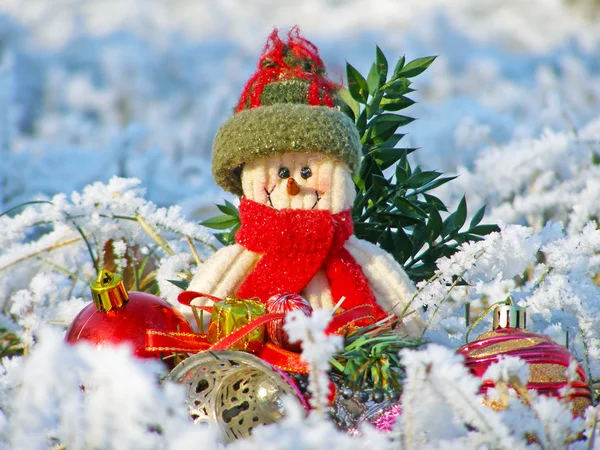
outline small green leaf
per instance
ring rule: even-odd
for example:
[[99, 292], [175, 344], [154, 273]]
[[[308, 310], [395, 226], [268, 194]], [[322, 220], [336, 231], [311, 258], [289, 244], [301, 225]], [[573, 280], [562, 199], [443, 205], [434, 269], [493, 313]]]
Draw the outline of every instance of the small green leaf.
[[458, 177], [456, 175], [451, 177], [445, 177], [439, 178], [424, 186], [420, 188], [416, 189], [406, 197], [411, 197], [416, 196], [423, 193], [436, 188]]
[[239, 219], [230, 217], [229, 215], [223, 215], [219, 216], [213, 217], [202, 222], [200, 224], [206, 227], [219, 230], [224, 230], [232, 227], [239, 223]]
[[[412, 171], [407, 157], [408, 153], [405, 154], [401, 156], [403, 157], [398, 161], [398, 166], [401, 167], [406, 174], [406, 179], [410, 178], [412, 175]], [[403, 191], [402, 193], [404, 197], [405, 196], [405, 192]]]
[[226, 201], [225, 205], [216, 205], [218, 209], [226, 215], [230, 216], [231, 217], [239, 217], [239, 213], [237, 209], [234, 205], [229, 202]]
[[433, 262], [429, 263], [422, 263], [411, 268], [407, 271], [410, 278], [420, 280], [425, 280], [429, 279], [434, 275], [436, 268], [436, 264]]
[[379, 240], [380, 247], [386, 251], [387, 252], [391, 254], [394, 252], [394, 240], [391, 231], [388, 229], [384, 231]]
[[434, 207], [439, 211], [444, 211], [446, 213], [447, 209], [443, 202], [438, 198], [432, 195], [428, 194], [423, 194], [423, 196], [426, 202]]
[[373, 214], [372, 219], [371, 217], [370, 222], [379, 223], [386, 225], [391, 228], [402, 228], [412, 226], [417, 224], [424, 223], [424, 218], [420, 218], [412, 217], [406, 215], [398, 212], [378, 212]]
[[445, 237], [456, 231], [457, 231], [455, 227], [455, 217], [456, 213], [453, 213], [446, 217], [446, 218], [443, 222], [443, 224], [441, 234], [444, 238]]
[[394, 72], [394, 76], [395, 76], [403, 69], [405, 62], [405, 56], [403, 55], [404, 56], [400, 57], [395, 67]]
[[[372, 160], [370, 165], [370, 169], [369, 173], [365, 177], [365, 185], [366, 189], [368, 189], [373, 185], [374, 177], [379, 176], [379, 177], [383, 177], [384, 176], [382, 171], [380, 167]], [[375, 196], [377, 197], [380, 195], [378, 194]]]
[[356, 195], [355, 202], [352, 209], [352, 214], [353, 218], [360, 217], [362, 211], [366, 206], [368, 204], [370, 191], [364, 193], [360, 187]]
[[380, 111], [379, 108], [379, 104], [383, 97], [383, 93], [379, 93], [373, 97], [371, 101], [367, 106], [366, 108], [367, 112], [367, 119], [370, 119], [376, 114]]
[[189, 281], [185, 280], [174, 280], [168, 279], [167, 281], [171, 283], [181, 289], [185, 291], [188, 287], [190, 283]]
[[439, 258], [444, 257], [449, 257], [457, 251], [456, 245], [441, 244], [443, 245], [435, 245], [430, 247], [422, 256], [422, 261], [435, 263]]
[[349, 108], [353, 115], [351, 118], [355, 121], [358, 117], [360, 113], [360, 105], [352, 96], [347, 88], [342, 88], [337, 91], [338, 96], [346, 105]]
[[459, 204], [455, 213], [454, 221], [454, 225], [456, 230], [460, 230], [464, 224], [466, 220], [467, 214], [467, 208], [465, 196], [463, 196]]
[[214, 237], [222, 244], [227, 247], [230, 243], [230, 239], [229, 238], [230, 234], [228, 233], [214, 233]]
[[377, 68], [377, 64], [373, 63], [370, 69], [367, 78], [368, 91], [372, 96], [377, 89], [378, 89], [379, 85], [379, 74]]
[[346, 63], [348, 85], [348, 89], [352, 97], [359, 103], [366, 104], [368, 99], [369, 91], [367, 82], [363, 76], [350, 64]]
[[358, 188], [364, 192], [367, 188], [365, 182], [366, 179], [369, 175], [371, 171], [371, 167], [374, 162], [372, 157], [367, 154], [362, 160], [359, 170], [358, 174], [354, 176], [354, 181]]
[[416, 205], [403, 197], [397, 196], [391, 199], [393, 204], [398, 210], [398, 211], [409, 217], [423, 219], [427, 217], [426, 212]]
[[239, 230], [241, 226], [241, 222], [239, 222], [231, 229], [230, 233], [230, 237], [228, 245], [233, 244], [235, 241], [235, 236], [236, 234]]
[[410, 239], [407, 235], [402, 228], [399, 228], [395, 235], [395, 250], [393, 254], [394, 258], [401, 264], [404, 264], [407, 259], [411, 256], [413, 251], [413, 247], [412, 243]]
[[411, 239], [413, 247], [413, 256], [421, 249], [426, 241], [425, 236], [425, 226], [421, 225], [418, 225], [413, 228], [413, 231], [411, 235]]
[[388, 69], [388, 62], [384, 54], [378, 46], [376, 46], [376, 61], [380, 82], [380, 87], [386, 81]]
[[386, 141], [382, 143], [376, 144], [370, 147], [372, 151], [376, 151], [383, 150], [381, 151], [392, 150], [396, 150], [405, 152], [410, 153], [414, 152], [417, 149], [413, 148], [407, 148], [397, 149], [395, 148], [398, 143], [405, 135], [401, 133], [395, 133]]
[[378, 149], [370, 153], [375, 160], [380, 166], [382, 170], [386, 170], [389, 167], [397, 163], [402, 158], [403, 154], [407, 154], [406, 149], [398, 149], [393, 148], [389, 149]]
[[425, 239], [427, 243], [431, 245], [439, 236], [441, 232], [442, 228], [442, 221], [441, 217], [439, 213], [435, 207], [431, 207], [429, 211], [429, 219], [426, 226], [425, 231]]
[[483, 218], [485, 213], [486, 205], [483, 205], [475, 214], [472, 219], [469, 226], [469, 229], [471, 229], [480, 223]]
[[237, 207], [226, 199], [224, 199], [225, 205], [231, 209], [234, 213], [233, 215], [234, 215], [237, 217], [239, 217], [239, 211]]
[[383, 231], [375, 224], [360, 222], [355, 222], [354, 227], [355, 235], [360, 239], [364, 239], [368, 241], [373, 243], [378, 241]]
[[422, 172], [412, 175], [406, 184], [408, 188], [416, 189], [416, 188], [424, 186], [428, 184], [442, 175], [442, 173], [435, 171], [426, 171]]
[[416, 59], [410, 62], [400, 70], [396, 75], [407, 78], [411, 78], [416, 76], [420, 74], [426, 70], [436, 58], [436, 56], [431, 57], [425, 57]]
[[482, 236], [489, 234], [493, 232], [499, 232], [500, 228], [496, 225], [486, 224], [482, 225], [478, 225], [470, 229], [469, 228], [469, 233], [477, 235]]
[[396, 167], [396, 172], [395, 172], [397, 184], [404, 185], [408, 179], [408, 175], [406, 171], [402, 165], [398, 164]]
[[398, 98], [403, 96], [409, 93], [409, 87], [411, 82], [405, 78], [401, 78], [386, 86], [382, 89], [388, 98]]
[[457, 243], [457, 244], [461, 244], [465, 242], [475, 241], [479, 241], [483, 240], [483, 238], [479, 236], [465, 232], [464, 233], [460, 233], [456, 235], [454, 239]]
[[413, 121], [413, 118], [395, 114], [380, 114], [373, 119], [367, 126], [368, 130], [366, 135], [368, 139], [372, 139], [374, 143], [379, 143], [386, 142], [396, 131], [401, 126], [403, 126]]
[[404, 96], [400, 96], [396, 98], [386, 97], [382, 98], [379, 105], [380, 108], [386, 111], [398, 111], [406, 108], [416, 103], [411, 99]]
[[389, 187], [390, 184], [388, 180], [383, 176], [378, 175], [374, 174], [375, 175], [372, 175], [373, 184], [377, 187], [381, 188], [385, 188]]
[[360, 114], [357, 120], [356, 125], [358, 131], [360, 136], [361, 136], [361, 143], [365, 137], [365, 131], [367, 124], [366, 109], [364, 109]]

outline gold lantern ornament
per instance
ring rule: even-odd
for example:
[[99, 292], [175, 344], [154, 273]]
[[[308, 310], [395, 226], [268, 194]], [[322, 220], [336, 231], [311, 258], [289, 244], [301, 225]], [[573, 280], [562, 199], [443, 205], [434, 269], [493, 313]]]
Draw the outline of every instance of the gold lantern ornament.
[[221, 429], [225, 443], [248, 437], [256, 426], [274, 423], [285, 415], [285, 408], [281, 398], [285, 396], [298, 400], [298, 407], [308, 409], [306, 402], [293, 381], [282, 372], [260, 359], [248, 353], [239, 351], [212, 351], [199, 353], [188, 358], [175, 367], [166, 379], [184, 385], [186, 390], [186, 402], [191, 417], [195, 423], [214, 423]]
[[[570, 389], [568, 396], [573, 414], [581, 416], [586, 408], [593, 403], [591, 391], [583, 368], [579, 364], [576, 373], [577, 379], [569, 382], [566, 371], [570, 363], [574, 358], [565, 347], [554, 342], [549, 336], [531, 332], [526, 329], [526, 309], [513, 304], [509, 299], [505, 304], [496, 306], [493, 311], [493, 330], [483, 334], [473, 341], [460, 348], [458, 352], [464, 356], [467, 367], [478, 377], [482, 377], [490, 365], [498, 361], [500, 355], [519, 357], [530, 365], [530, 377], [525, 387], [514, 386], [519, 393], [526, 395], [528, 390], [535, 390], [540, 394], [560, 398], [560, 390], [568, 385]], [[490, 380], [483, 380], [481, 392], [485, 394], [488, 389], [496, 385]], [[506, 405], [502, 403], [489, 403], [493, 408], [501, 408]]]

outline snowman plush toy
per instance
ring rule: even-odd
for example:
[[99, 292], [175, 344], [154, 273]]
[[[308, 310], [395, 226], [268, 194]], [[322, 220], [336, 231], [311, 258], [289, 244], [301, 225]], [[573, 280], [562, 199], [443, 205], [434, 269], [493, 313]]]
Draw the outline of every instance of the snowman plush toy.
[[414, 285], [397, 262], [380, 247], [354, 237], [351, 210], [356, 195], [352, 177], [361, 161], [361, 142], [355, 125], [336, 105], [337, 85], [327, 78], [324, 66], [316, 47], [299, 34], [295, 27], [288, 35], [287, 43], [282, 41], [275, 30], [269, 38], [256, 72], [247, 82], [233, 116], [221, 126], [214, 141], [212, 167], [215, 180], [222, 188], [241, 197], [240, 210], [241, 227], [235, 237], [236, 243], [221, 249], [199, 267], [188, 289], [179, 297], [196, 306], [211, 306], [210, 296], [220, 298], [233, 297], [266, 301], [275, 294], [300, 294], [314, 307], [331, 309], [343, 298], [340, 311], [346, 311], [361, 305], [371, 305], [375, 321], [391, 315], [404, 316], [399, 325], [409, 336], [420, 336], [422, 331], [421, 311], [407, 307], [415, 292]]

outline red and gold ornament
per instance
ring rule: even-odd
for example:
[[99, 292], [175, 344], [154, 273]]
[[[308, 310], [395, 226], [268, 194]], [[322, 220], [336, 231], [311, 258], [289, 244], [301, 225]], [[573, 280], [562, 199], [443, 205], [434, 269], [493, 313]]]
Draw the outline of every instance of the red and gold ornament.
[[[150, 329], [167, 332], [173, 332], [194, 333], [184, 317], [167, 302], [151, 294], [140, 292], [127, 292], [119, 275], [102, 270], [95, 281], [91, 283], [93, 303], [85, 307], [75, 318], [69, 327], [65, 336], [66, 341], [73, 344], [80, 341], [87, 341], [101, 348], [105, 346], [127, 343], [132, 346], [136, 357], [145, 358], [164, 358], [170, 356], [172, 352], [164, 352], [159, 349], [150, 349], [146, 347], [146, 331]], [[172, 358], [166, 358], [165, 363], [173, 365]]]
[[[308, 301], [300, 295], [296, 294], [277, 294], [272, 296], [267, 300], [266, 305], [267, 312], [271, 314], [286, 314], [291, 311], [298, 310], [302, 311], [306, 316], [310, 316], [313, 310]], [[285, 349], [298, 352], [302, 351], [299, 343], [295, 344], [290, 343], [288, 335], [283, 328], [284, 323], [284, 319], [277, 319], [267, 323], [267, 331], [270, 341], [276, 345]]]
[[[577, 370], [577, 380], [569, 382], [566, 371], [570, 363], [574, 358], [565, 347], [554, 342], [549, 336], [531, 332], [526, 330], [526, 309], [511, 304], [498, 306], [494, 309], [493, 331], [482, 334], [475, 341], [464, 346], [457, 351], [465, 357], [466, 366], [477, 376], [481, 378], [490, 365], [498, 361], [499, 356], [503, 355], [519, 357], [528, 363], [530, 368], [530, 378], [526, 386], [527, 390], [535, 390], [540, 394], [555, 397], [560, 397], [559, 390], [569, 385], [570, 389], [569, 398], [572, 412], [577, 415], [582, 415], [586, 407], [592, 404], [591, 391], [583, 369], [579, 364]], [[480, 393], [486, 393], [488, 389], [495, 386], [493, 381], [484, 379]], [[492, 404], [493, 407], [502, 407], [502, 405]]]

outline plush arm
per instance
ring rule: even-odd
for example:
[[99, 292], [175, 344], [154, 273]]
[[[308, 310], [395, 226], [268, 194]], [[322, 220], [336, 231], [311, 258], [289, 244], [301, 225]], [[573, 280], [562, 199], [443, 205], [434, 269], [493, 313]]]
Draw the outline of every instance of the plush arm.
[[[386, 252], [377, 246], [366, 241], [351, 236], [346, 243], [345, 247], [361, 267], [378, 302], [384, 309], [397, 315], [401, 315], [405, 307], [411, 300], [416, 291], [415, 285], [408, 277], [400, 265]], [[403, 320], [403, 324], [410, 336], [420, 337], [423, 330], [423, 322], [420, 309], [409, 306], [406, 313], [412, 313]]]
[[[187, 290], [205, 294], [220, 298], [224, 298], [235, 293], [248, 274], [256, 264], [260, 256], [256, 253], [250, 251], [238, 244], [234, 244], [220, 249], [199, 267]], [[212, 304], [211, 300], [205, 297], [199, 297], [193, 300], [192, 305], [203, 306]]]

